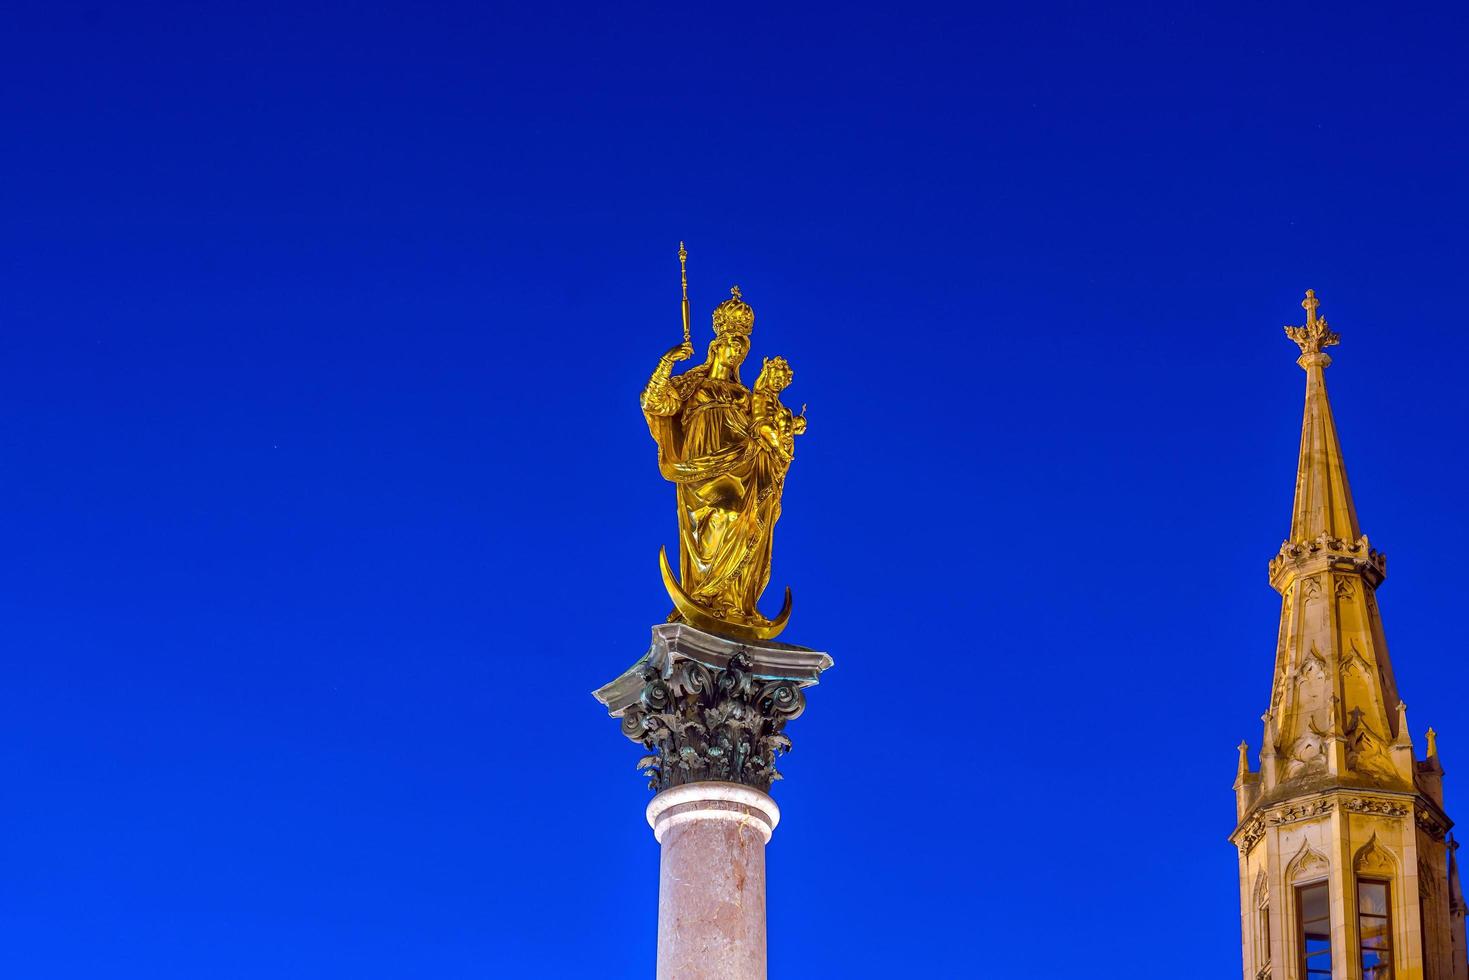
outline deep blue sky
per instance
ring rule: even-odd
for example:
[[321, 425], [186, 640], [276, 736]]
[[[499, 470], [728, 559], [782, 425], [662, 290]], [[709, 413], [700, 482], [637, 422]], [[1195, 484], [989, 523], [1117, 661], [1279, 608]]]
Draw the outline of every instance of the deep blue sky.
[[753, 356], [785, 353], [797, 371], [787, 401], [811, 405], [776, 539], [775, 584], [795, 587], [790, 641], [830, 650], [838, 661], [796, 724], [770, 857], [771, 977], [1239, 976], [1232, 781], [1238, 739], [1258, 743], [1279, 608], [1264, 571], [1287, 528], [1304, 380], [1282, 331], [1309, 285], [1344, 339], [1328, 376], [1364, 527], [1392, 561], [1381, 604], [1413, 730], [1440, 729], [1451, 813], [1469, 814], [1469, 672], [1460, 649], [1468, 399], [1461, 379], [1469, 269], [1469, 18], [1462, 3], [1383, 16], [1370, 6], [1039, 5], [828, 9], [499, 5], [8, 5], [0, 55], [0, 975], [29, 978], [648, 977], [653, 967], [657, 864], [633, 747], [587, 693], [634, 661], [667, 608], [654, 555], [676, 539], [673, 506], [635, 397], [659, 354], [678, 340], [676, 242], [687, 239], [701, 353], [710, 309], [738, 281], [758, 312]]

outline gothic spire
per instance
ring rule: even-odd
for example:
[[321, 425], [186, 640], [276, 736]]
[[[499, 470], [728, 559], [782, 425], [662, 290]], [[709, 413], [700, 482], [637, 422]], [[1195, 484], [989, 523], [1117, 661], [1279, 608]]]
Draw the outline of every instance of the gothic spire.
[[1283, 595], [1275, 677], [1262, 758], [1261, 789], [1268, 794], [1283, 784], [1345, 779], [1385, 785], [1412, 785], [1411, 744], [1403, 727], [1398, 697], [1377, 606], [1371, 595], [1385, 576], [1385, 558], [1372, 549], [1359, 527], [1324, 380], [1324, 370], [1332, 361], [1323, 350], [1340, 340], [1317, 313], [1318, 301], [1310, 289], [1303, 303], [1307, 323], [1284, 328], [1302, 350], [1298, 362], [1307, 374], [1306, 398], [1290, 537], [1270, 564], [1271, 584]]
[[[1302, 350], [1298, 362], [1307, 374], [1306, 400], [1290, 536], [1269, 564], [1270, 582], [1282, 598], [1270, 703], [1265, 713], [1259, 772], [1248, 769], [1248, 748], [1241, 743], [1234, 781], [1238, 824], [1230, 839], [1238, 846], [1244, 977], [1376, 975], [1385, 971], [1354, 964], [1386, 961], [1369, 942], [1367, 928], [1389, 930], [1401, 977], [1466, 980], [1464, 912], [1447, 831], [1436, 742], [1430, 729], [1427, 759], [1416, 759], [1405, 705], [1398, 695], [1375, 593], [1385, 576], [1386, 561], [1360, 532], [1323, 376], [1330, 359], [1323, 350], [1339, 341], [1317, 312], [1315, 292], [1306, 291], [1306, 324], [1285, 329]], [[1387, 906], [1386, 878], [1400, 881], [1391, 918], [1373, 911]], [[1300, 912], [1309, 906], [1320, 911], [1309, 923]]]
[[1324, 535], [1349, 542], [1355, 542], [1361, 535], [1324, 379], [1324, 369], [1332, 363], [1324, 348], [1339, 343], [1339, 335], [1330, 330], [1326, 320], [1317, 316], [1318, 301], [1313, 290], [1307, 290], [1302, 306], [1308, 315], [1304, 326], [1285, 326], [1286, 333], [1302, 351], [1297, 363], [1307, 372], [1307, 386], [1292, 521], [1289, 540], [1295, 543], [1311, 541]]

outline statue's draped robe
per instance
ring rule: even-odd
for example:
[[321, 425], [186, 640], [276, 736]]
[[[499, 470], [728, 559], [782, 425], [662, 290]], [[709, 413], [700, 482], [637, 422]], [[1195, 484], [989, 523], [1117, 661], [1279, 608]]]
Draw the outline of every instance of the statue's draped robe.
[[779, 516], [784, 466], [762, 447], [752, 428], [750, 392], [738, 382], [711, 378], [704, 366], [666, 380], [653, 379], [643, 396], [643, 407], [652, 435], [658, 444], [660, 472], [676, 485], [680, 534], [680, 574], [682, 587], [690, 597], [725, 621], [755, 625], [767, 624], [755, 605], [769, 581], [773, 528]]

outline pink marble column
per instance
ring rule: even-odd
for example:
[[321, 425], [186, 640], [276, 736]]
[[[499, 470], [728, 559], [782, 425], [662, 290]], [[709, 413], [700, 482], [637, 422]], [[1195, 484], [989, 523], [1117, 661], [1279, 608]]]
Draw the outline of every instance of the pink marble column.
[[706, 781], [681, 785], [659, 793], [647, 807], [647, 818], [661, 847], [657, 971], [657, 980], [766, 980], [765, 846], [779, 820], [779, 810], [769, 795], [737, 783]]

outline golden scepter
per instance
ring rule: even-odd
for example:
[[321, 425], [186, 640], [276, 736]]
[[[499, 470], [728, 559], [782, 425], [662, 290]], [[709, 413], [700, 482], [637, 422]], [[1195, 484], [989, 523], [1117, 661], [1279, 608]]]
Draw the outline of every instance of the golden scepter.
[[690, 343], [690, 309], [687, 288], [686, 264], [687, 254], [684, 244], [681, 240], [678, 254], [681, 270], [683, 339], [685, 344]]

